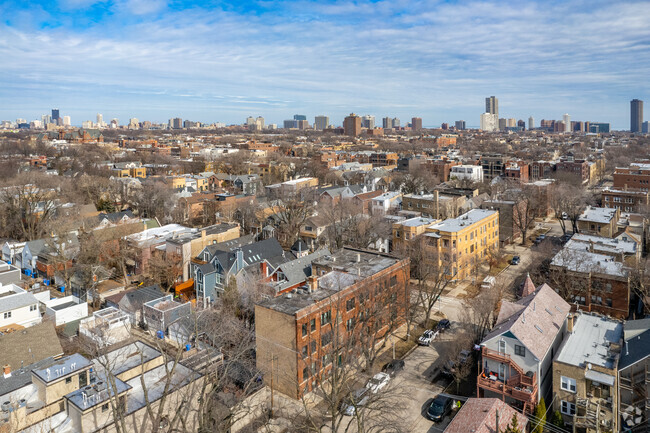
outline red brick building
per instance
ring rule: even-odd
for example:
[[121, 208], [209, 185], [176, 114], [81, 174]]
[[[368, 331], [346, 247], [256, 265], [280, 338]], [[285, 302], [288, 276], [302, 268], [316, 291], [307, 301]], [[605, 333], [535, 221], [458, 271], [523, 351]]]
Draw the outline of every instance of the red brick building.
[[648, 191], [650, 187], [650, 162], [646, 161], [644, 162], [639, 162], [631, 164], [630, 167], [624, 168], [616, 168], [613, 175], [614, 185], [615, 188], [622, 188], [637, 189], [643, 191]]
[[396, 258], [386, 254], [354, 249], [346, 247], [332, 254], [314, 260], [309, 283], [293, 292], [261, 302], [255, 306], [257, 357], [257, 366], [264, 375], [266, 384], [270, 385], [272, 377], [274, 389], [296, 399], [313, 390], [318, 378], [330, 374], [333, 362], [338, 365], [361, 356], [362, 348], [370, 340], [377, 344], [403, 322], [408, 296], [409, 260]]

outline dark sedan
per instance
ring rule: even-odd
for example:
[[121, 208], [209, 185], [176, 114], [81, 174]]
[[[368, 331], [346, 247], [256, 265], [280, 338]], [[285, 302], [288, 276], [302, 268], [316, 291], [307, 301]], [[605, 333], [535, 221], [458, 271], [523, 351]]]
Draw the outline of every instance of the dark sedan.
[[440, 422], [451, 412], [453, 400], [447, 396], [437, 395], [433, 400], [427, 410], [426, 413], [427, 418], [435, 422]]

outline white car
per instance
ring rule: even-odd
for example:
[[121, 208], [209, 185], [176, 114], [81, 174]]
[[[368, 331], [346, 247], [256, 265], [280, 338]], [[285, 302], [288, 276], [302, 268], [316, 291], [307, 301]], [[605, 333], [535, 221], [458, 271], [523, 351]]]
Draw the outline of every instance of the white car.
[[366, 385], [366, 388], [370, 390], [374, 394], [378, 393], [381, 390], [387, 386], [390, 380], [390, 375], [386, 373], [377, 373], [370, 379]]
[[437, 331], [430, 330], [426, 330], [423, 334], [418, 340], [418, 344], [420, 345], [427, 346], [435, 339], [437, 335]]

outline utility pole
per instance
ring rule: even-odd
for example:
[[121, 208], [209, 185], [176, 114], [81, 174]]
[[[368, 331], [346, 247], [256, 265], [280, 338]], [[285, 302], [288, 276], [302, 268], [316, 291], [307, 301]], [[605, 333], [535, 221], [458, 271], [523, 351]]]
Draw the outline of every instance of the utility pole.
[[499, 411], [497, 408], [496, 413], [496, 430], [494, 431], [499, 432]]
[[274, 357], [272, 353], [270, 357], [271, 367], [271, 378], [270, 382], [271, 394], [271, 402], [270, 415], [272, 419], [274, 415], [274, 380], [273, 376], [274, 376], [273, 372], [274, 362]]

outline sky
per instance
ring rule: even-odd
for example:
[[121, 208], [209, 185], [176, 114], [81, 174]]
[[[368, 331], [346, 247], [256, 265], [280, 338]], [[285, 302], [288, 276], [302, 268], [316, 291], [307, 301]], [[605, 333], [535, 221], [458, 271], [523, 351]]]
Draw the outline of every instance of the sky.
[[611, 122], [613, 129], [629, 129], [630, 99], [650, 100], [650, 1], [555, 0], [541, 1], [348, 0], [326, 1], [292, 0], [279, 1], [85, 0], [0, 0], [0, 120], [35, 119], [57, 107], [77, 125], [101, 112], [106, 120], [117, 118], [125, 125], [130, 117], [162, 123], [173, 117], [208, 122], [243, 123], [248, 116], [263, 116], [267, 123], [279, 123], [297, 114], [330, 116], [331, 123], [340, 125], [348, 113], [375, 115], [380, 127], [382, 116], [399, 117], [404, 125], [412, 116], [422, 117], [425, 127], [462, 119], [470, 126], [477, 126], [488, 95], [498, 96], [500, 117], [523, 119], [561, 119], [566, 112], [575, 120]]

